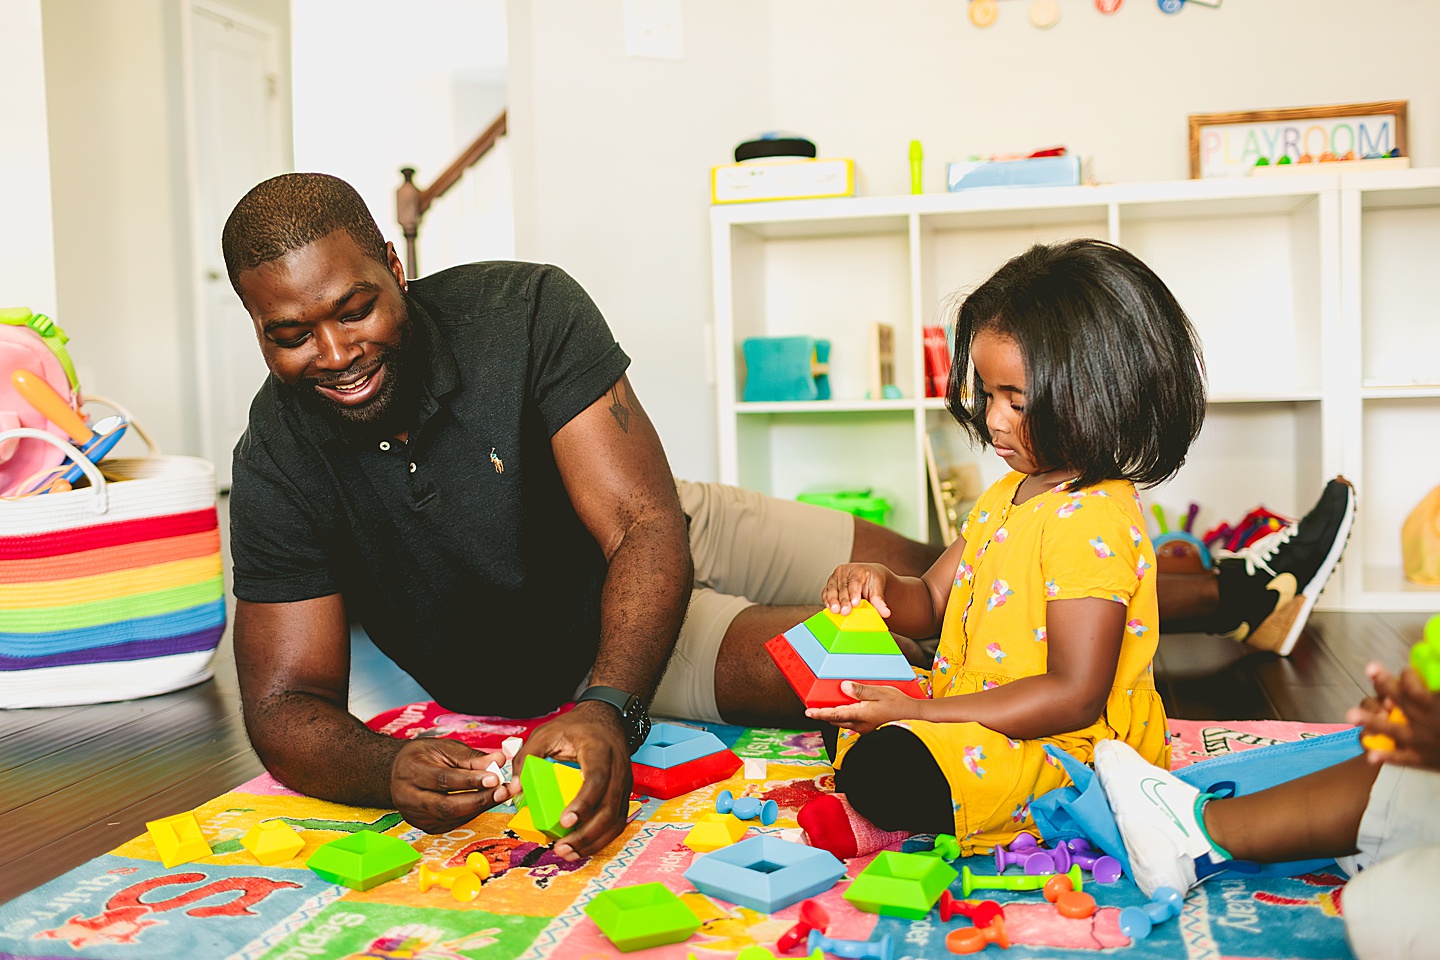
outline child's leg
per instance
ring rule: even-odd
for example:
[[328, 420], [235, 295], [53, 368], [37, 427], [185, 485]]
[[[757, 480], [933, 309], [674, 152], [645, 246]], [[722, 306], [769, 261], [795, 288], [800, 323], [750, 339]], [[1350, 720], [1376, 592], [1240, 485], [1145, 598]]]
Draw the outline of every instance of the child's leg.
[[1433, 917], [1435, 880], [1440, 874], [1440, 846], [1429, 846], [1409, 850], [1366, 869], [1347, 884], [1343, 893], [1343, 911], [1347, 936], [1352, 949], [1360, 960], [1415, 960], [1440, 956], [1440, 942], [1435, 935]]
[[1235, 858], [1265, 863], [1324, 857], [1337, 857], [1355, 853], [1359, 828], [1379, 767], [1360, 756], [1254, 794], [1228, 799], [1211, 799], [1203, 808], [1204, 826], [1211, 840]]
[[942, 771], [922, 741], [903, 727], [885, 726], [860, 738], [845, 754], [842, 768], [836, 772], [836, 790], [844, 794], [854, 810], [883, 830], [954, 834], [955, 826], [950, 787]]

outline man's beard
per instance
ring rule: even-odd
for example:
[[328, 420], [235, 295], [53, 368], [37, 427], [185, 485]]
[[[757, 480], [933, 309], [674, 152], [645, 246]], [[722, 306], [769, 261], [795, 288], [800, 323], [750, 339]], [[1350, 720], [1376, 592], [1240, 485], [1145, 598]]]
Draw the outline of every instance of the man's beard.
[[321, 378], [303, 378], [290, 388], [300, 400], [320, 415], [346, 429], [366, 433], [400, 433], [407, 429], [416, 408], [417, 392], [412, 382], [414, 372], [411, 368], [415, 352], [411, 343], [411, 325], [407, 319], [400, 345], [382, 347], [377, 351], [376, 362], [369, 365], [372, 373], [384, 366], [384, 376], [378, 391], [367, 401], [358, 405], [345, 405], [319, 391], [318, 386], [328, 386], [357, 378], [365, 371], [361, 368], [353, 367], [337, 375]]

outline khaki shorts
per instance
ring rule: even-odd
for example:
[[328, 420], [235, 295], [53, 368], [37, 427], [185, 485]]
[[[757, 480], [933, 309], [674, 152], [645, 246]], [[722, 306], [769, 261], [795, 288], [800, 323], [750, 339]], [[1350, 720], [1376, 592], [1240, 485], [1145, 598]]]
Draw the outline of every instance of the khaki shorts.
[[854, 520], [848, 514], [720, 484], [676, 480], [682, 506], [689, 520], [689, 538], [695, 570], [695, 586], [672, 658], [651, 705], [652, 715], [713, 722], [720, 721], [714, 690], [715, 663], [726, 632], [738, 613], [753, 605], [819, 605], [822, 586], [836, 567], [849, 561], [854, 541]]
[[1386, 765], [1381, 769], [1372, 788], [1357, 837], [1358, 854], [1336, 861], [1352, 875], [1360, 868], [1343, 890], [1343, 914], [1351, 947], [1360, 960], [1417, 960], [1440, 957], [1440, 937], [1436, 937], [1432, 915], [1437, 876], [1440, 868], [1440, 772]]

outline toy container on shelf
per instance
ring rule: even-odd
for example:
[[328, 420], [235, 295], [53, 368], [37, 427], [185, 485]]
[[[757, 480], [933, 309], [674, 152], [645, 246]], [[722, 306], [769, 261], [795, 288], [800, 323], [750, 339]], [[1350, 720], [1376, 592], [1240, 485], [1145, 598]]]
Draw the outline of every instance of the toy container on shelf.
[[886, 522], [891, 510], [891, 504], [885, 497], [874, 494], [869, 488], [858, 490], [839, 490], [804, 492], [797, 496], [798, 501], [842, 511], [883, 526]]

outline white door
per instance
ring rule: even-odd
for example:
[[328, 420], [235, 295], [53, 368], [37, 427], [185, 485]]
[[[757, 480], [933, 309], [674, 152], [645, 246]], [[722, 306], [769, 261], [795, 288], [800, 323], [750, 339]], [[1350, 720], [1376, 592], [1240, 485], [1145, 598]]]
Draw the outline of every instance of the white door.
[[190, 30], [191, 74], [193, 89], [191, 129], [195, 138], [196, 215], [198, 280], [197, 374], [205, 455], [215, 464], [220, 488], [230, 487], [232, 449], [245, 429], [250, 402], [266, 374], [250, 320], [228, 282], [219, 240], [225, 220], [236, 202], [256, 183], [286, 170], [278, 93], [278, 41], [272, 27], [229, 12], [221, 5], [198, 1], [191, 4]]

